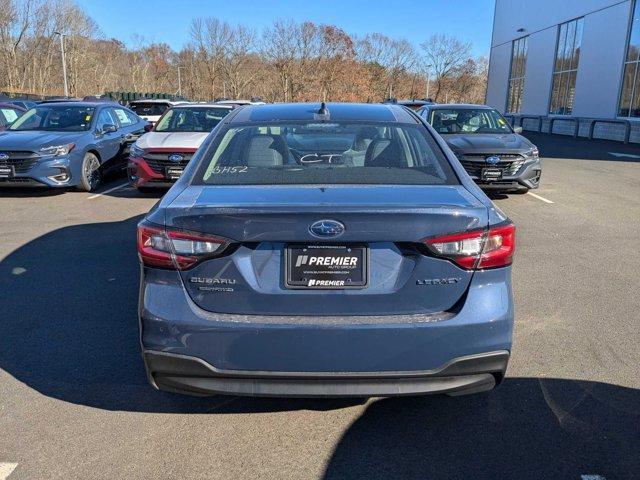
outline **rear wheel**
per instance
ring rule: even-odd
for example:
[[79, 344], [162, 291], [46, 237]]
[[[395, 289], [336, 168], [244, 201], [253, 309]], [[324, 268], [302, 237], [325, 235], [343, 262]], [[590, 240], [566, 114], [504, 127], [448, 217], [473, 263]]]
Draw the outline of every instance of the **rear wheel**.
[[80, 188], [87, 192], [95, 191], [100, 185], [102, 181], [102, 173], [100, 169], [100, 162], [96, 155], [90, 152], [85, 154], [82, 165]]

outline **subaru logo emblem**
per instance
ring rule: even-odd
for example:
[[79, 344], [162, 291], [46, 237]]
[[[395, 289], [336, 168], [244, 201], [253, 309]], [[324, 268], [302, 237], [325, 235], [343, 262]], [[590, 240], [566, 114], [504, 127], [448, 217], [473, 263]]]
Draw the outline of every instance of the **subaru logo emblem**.
[[339, 236], [343, 234], [345, 230], [345, 226], [341, 223], [337, 221], [333, 220], [321, 220], [312, 224], [309, 229], [310, 233], [316, 237], [323, 238], [331, 237], [335, 237]]
[[5, 161], [9, 159], [10, 158], [8, 154], [4, 153], [0, 153], [0, 161]]
[[485, 160], [487, 164], [494, 165], [498, 164], [500, 161], [500, 157], [496, 156], [490, 156], [485, 159]]
[[178, 163], [184, 159], [184, 156], [179, 154], [172, 154], [167, 158], [172, 162]]

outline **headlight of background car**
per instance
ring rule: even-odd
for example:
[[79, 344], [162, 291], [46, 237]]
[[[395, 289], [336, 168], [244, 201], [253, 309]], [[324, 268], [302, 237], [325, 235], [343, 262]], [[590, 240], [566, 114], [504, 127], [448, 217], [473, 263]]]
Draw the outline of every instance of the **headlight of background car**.
[[45, 147], [41, 148], [40, 151], [41, 155], [46, 156], [61, 156], [66, 155], [72, 151], [75, 147], [75, 144], [67, 144], [63, 145]]
[[524, 155], [527, 159], [538, 158], [539, 156], [539, 152], [537, 147], [533, 147], [532, 149], [524, 153]]
[[130, 156], [133, 157], [142, 157], [145, 153], [144, 149], [143, 149], [139, 147], [135, 144], [133, 144], [130, 148]]

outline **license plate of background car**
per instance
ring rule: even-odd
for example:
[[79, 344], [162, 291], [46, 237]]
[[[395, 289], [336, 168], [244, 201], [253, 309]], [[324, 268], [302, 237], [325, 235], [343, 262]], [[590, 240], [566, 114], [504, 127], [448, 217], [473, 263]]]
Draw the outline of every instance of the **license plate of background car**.
[[166, 170], [166, 175], [169, 179], [173, 180], [177, 180], [181, 175], [183, 172], [183, 168], [177, 167], [167, 167]]
[[0, 178], [13, 178], [15, 174], [14, 169], [15, 168], [11, 165], [5, 166], [7, 165], [0, 165]]
[[500, 169], [494, 168], [483, 168], [481, 174], [481, 179], [487, 181], [491, 181], [500, 180], [502, 177], [502, 172]]
[[342, 245], [288, 245], [285, 251], [285, 283], [287, 288], [300, 289], [361, 289], [366, 287], [368, 283], [368, 248], [364, 246]]

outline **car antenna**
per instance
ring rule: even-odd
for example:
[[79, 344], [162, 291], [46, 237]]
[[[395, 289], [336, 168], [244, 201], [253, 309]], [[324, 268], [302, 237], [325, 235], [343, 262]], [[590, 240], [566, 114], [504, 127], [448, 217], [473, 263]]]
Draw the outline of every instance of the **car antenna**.
[[325, 102], [323, 101], [320, 106], [318, 110], [314, 115], [314, 119], [317, 120], [329, 120], [330, 116], [330, 113], [327, 107]]

